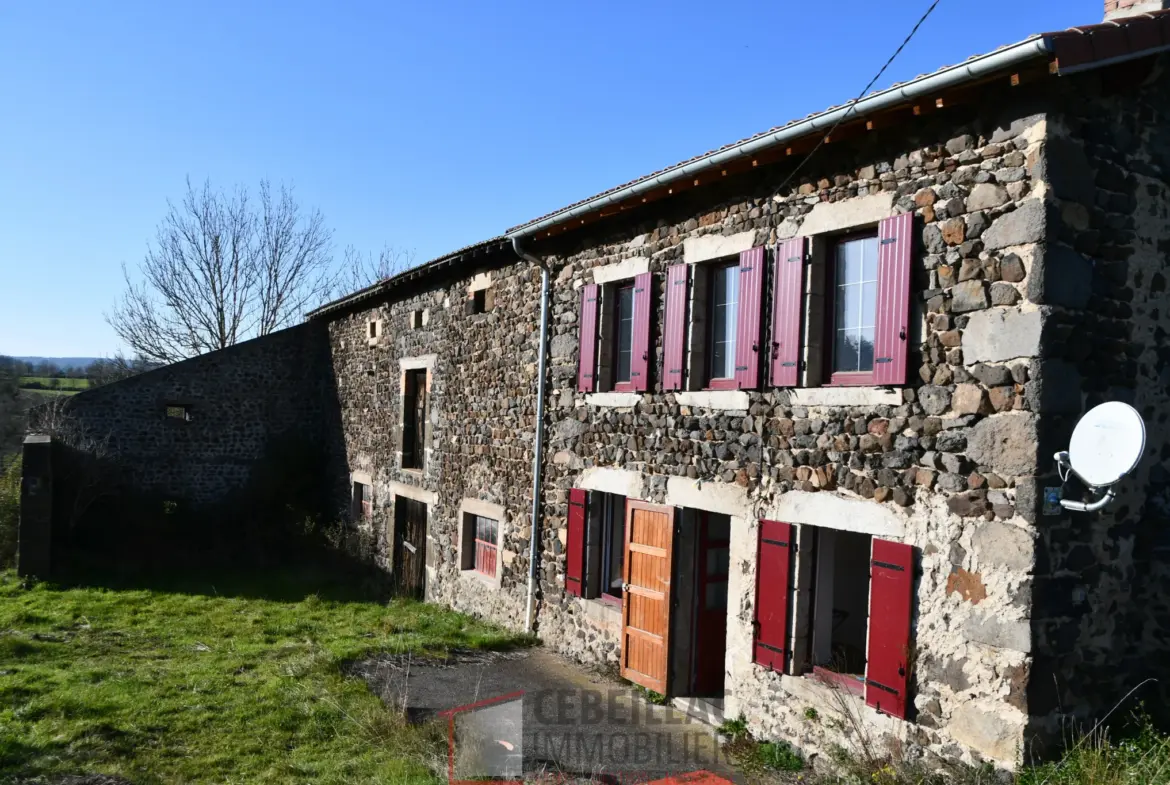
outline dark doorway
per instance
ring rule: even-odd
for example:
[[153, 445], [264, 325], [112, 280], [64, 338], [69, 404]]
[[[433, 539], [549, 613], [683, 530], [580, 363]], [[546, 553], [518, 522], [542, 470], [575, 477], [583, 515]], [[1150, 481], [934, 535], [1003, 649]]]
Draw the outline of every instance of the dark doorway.
[[399, 496], [395, 500], [395, 512], [393, 570], [398, 591], [401, 595], [418, 599], [424, 599], [425, 581], [426, 538], [428, 509], [425, 503]]
[[694, 696], [723, 696], [726, 646], [727, 614], [727, 589], [729, 565], [730, 520], [728, 516], [715, 513], [699, 512], [697, 560], [694, 573], [697, 583], [695, 615], [695, 641]]

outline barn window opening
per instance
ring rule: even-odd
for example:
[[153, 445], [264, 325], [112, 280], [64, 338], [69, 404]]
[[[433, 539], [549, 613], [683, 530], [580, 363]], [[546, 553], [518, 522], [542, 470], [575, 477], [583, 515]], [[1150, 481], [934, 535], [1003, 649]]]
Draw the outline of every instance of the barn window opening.
[[188, 406], [182, 405], [167, 405], [165, 408], [165, 415], [167, 419], [175, 420], [185, 422], [190, 421], [190, 410]]

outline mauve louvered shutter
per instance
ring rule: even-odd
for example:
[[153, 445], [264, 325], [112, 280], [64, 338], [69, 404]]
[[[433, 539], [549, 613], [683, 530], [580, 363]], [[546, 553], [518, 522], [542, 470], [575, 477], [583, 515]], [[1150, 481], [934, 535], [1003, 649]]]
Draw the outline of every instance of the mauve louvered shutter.
[[566, 543], [566, 567], [565, 588], [567, 593], [577, 596], [583, 596], [586, 543], [585, 539], [586, 529], [587, 492], [581, 489], [571, 489], [569, 493], [568, 520], [568, 529]]
[[874, 383], [880, 385], [901, 385], [906, 383], [909, 321], [910, 275], [913, 241], [913, 216], [909, 212], [883, 220], [879, 227], [879, 255], [874, 357]]
[[806, 240], [802, 237], [796, 237], [778, 244], [774, 266], [773, 318], [771, 362], [771, 386], [793, 387], [799, 384], [800, 343], [803, 297], [803, 276], [806, 258]]
[[870, 576], [869, 636], [866, 673], [865, 698], [868, 705], [886, 714], [905, 719], [908, 704], [909, 658], [913, 588], [913, 546], [874, 538], [872, 542], [872, 558]]
[[792, 570], [792, 527], [789, 523], [761, 520], [759, 526], [758, 556], [756, 574], [756, 604], [754, 625], [753, 662], [780, 672], [785, 668], [788, 633], [789, 592]]
[[665, 313], [665, 324], [663, 328], [664, 350], [663, 391], [683, 389], [686, 334], [686, 320], [688, 265], [678, 264], [668, 268]]
[[648, 376], [650, 347], [651, 299], [653, 281], [652, 274], [648, 272], [635, 276], [633, 295], [633, 326], [630, 381], [635, 391], [645, 391], [649, 389]]
[[578, 388], [580, 392], [593, 392], [595, 388], [599, 287], [595, 284], [589, 284], [582, 288], [581, 315], [579, 338], [579, 357]]
[[760, 335], [763, 285], [765, 264], [765, 248], [758, 247], [740, 253], [737, 331], [736, 343], [735, 376], [736, 386], [740, 389], [755, 389], [759, 383], [759, 371], [761, 362], [760, 345]]

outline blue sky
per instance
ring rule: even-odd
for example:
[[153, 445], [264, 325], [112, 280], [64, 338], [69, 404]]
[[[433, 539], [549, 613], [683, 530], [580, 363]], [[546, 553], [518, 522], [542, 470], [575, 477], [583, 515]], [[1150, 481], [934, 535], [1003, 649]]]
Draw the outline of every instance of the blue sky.
[[[653, 170], [855, 96], [928, 6], [927, 0], [775, 0], [722, 5], [692, 0], [600, 2], [236, 2], [10, 2], [0, 8], [0, 354], [106, 356], [120, 347], [103, 317], [121, 292], [120, 264], [140, 261], [170, 198], [180, 197], [187, 176], [225, 186], [268, 178], [294, 183], [302, 203], [322, 209], [338, 243], [374, 251], [388, 243], [428, 259]], [[944, 0], [878, 87], [1040, 32], [1100, 21], [1102, 0]]]

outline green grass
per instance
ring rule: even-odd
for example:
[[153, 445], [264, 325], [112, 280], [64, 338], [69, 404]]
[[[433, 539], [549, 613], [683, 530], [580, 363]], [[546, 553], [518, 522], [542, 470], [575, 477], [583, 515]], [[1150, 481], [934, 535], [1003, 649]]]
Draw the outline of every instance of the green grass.
[[82, 390], [72, 389], [61, 389], [55, 390], [49, 389], [27, 388], [22, 388], [25, 392], [38, 395], [53, 396], [70, 396], [75, 395]]
[[371, 602], [322, 576], [287, 572], [249, 580], [245, 573], [153, 588], [60, 587], [43, 584], [24, 589], [12, 572], [0, 573], [0, 775], [96, 772], [121, 775], [137, 783], [433, 782], [435, 778], [426, 761], [442, 751], [442, 733], [436, 726], [408, 727], [358, 680], [343, 676], [340, 664], [379, 651], [439, 651], [449, 648], [501, 648], [520, 642], [512, 636], [454, 612], [409, 601]]
[[34, 387], [38, 386], [45, 387], [51, 387], [55, 378], [58, 389], [82, 390], [87, 389], [90, 385], [89, 379], [85, 378], [51, 377], [39, 376], [22, 376], [19, 380], [19, 386], [26, 387]]

